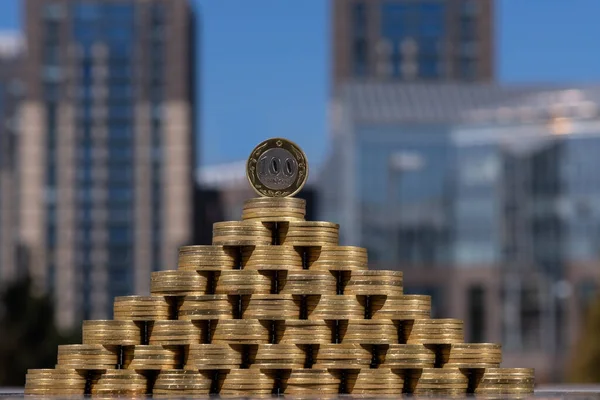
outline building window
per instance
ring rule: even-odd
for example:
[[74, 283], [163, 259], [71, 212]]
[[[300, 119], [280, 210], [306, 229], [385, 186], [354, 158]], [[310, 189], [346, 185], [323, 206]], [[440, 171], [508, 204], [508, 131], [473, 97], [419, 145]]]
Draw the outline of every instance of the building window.
[[354, 58], [354, 75], [359, 76], [365, 76], [367, 72], [367, 43], [365, 39], [359, 39], [354, 40], [353, 52]]
[[88, 22], [92, 22], [96, 21], [100, 19], [102, 15], [101, 10], [101, 4], [94, 2], [85, 2], [74, 5], [74, 17], [79, 20]]
[[63, 16], [64, 12], [62, 6], [59, 4], [55, 4], [49, 3], [51, 4], [46, 4], [43, 9], [43, 18], [47, 20], [55, 20], [53, 21], [60, 20]]
[[437, 57], [419, 57], [419, 77], [423, 79], [433, 79], [439, 77], [439, 73], [438, 66], [439, 62]]
[[460, 20], [460, 37], [462, 41], [472, 41], [477, 38], [476, 31], [476, 20], [472, 18], [468, 17], [462, 17]]
[[401, 39], [408, 36], [416, 36], [417, 32], [417, 25], [419, 10], [417, 4], [405, 3], [387, 2], [382, 5], [381, 10], [381, 35], [389, 39]]
[[353, 32], [355, 37], [366, 37], [367, 25], [366, 4], [361, 2], [354, 5], [352, 10], [353, 26]]
[[419, 13], [419, 36], [424, 37], [439, 37], [444, 35], [444, 5], [441, 3], [424, 3], [420, 4]]
[[540, 295], [539, 290], [535, 287], [527, 287], [522, 289], [521, 296], [521, 307], [520, 314], [521, 336], [524, 349], [529, 350], [539, 349], [541, 345], [540, 341], [541, 325], [541, 318]]
[[459, 71], [461, 78], [467, 80], [471, 80], [475, 79], [476, 75], [476, 60], [472, 58], [462, 57], [459, 62]]
[[476, 0], [464, 0], [461, 4], [461, 13], [463, 16], [474, 17], [477, 15], [478, 11], [478, 1]]
[[485, 317], [486, 313], [485, 306], [485, 289], [481, 286], [477, 285], [475, 286], [471, 286], [468, 290], [468, 298], [467, 300], [468, 308], [467, 312], [469, 324], [468, 340], [471, 342], [483, 342], [485, 337]]

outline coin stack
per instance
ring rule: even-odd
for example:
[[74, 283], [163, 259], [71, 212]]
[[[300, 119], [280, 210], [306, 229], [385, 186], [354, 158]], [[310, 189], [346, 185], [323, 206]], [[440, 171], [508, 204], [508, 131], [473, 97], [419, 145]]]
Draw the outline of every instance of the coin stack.
[[92, 370], [114, 369], [118, 364], [118, 352], [119, 350], [117, 346], [89, 345], [84, 344], [76, 345], [59, 345], [58, 350], [57, 362], [56, 369], [63, 369]]
[[331, 320], [290, 320], [278, 321], [276, 328], [277, 343], [304, 344], [323, 344], [332, 343], [335, 321]]
[[305, 346], [293, 344], [264, 344], [262, 345], [252, 346], [249, 355], [252, 364], [250, 368], [271, 370], [284, 369], [296, 369], [304, 367], [306, 356], [306, 351]]
[[352, 344], [324, 344], [313, 347], [313, 357], [315, 362], [314, 367], [317, 368], [348, 369], [359, 368], [364, 367], [368, 368], [372, 360], [372, 346], [368, 345]]
[[162, 370], [159, 374], [154, 384], [153, 391], [153, 397], [161, 398], [178, 397], [195, 397], [202, 396], [209, 392], [212, 384], [212, 375], [198, 371], [184, 370]]
[[323, 293], [335, 293], [337, 289], [337, 280], [332, 271], [322, 271], [303, 270], [299, 271], [284, 271], [279, 275], [278, 280], [279, 290], [281, 294], [314, 295], [319, 295]]
[[178, 270], [201, 271], [216, 271], [226, 269], [232, 269], [237, 267], [239, 263], [238, 250], [236, 247], [231, 247], [207, 245], [197, 245], [193, 246], [184, 246], [179, 249]]
[[188, 345], [196, 343], [200, 343], [207, 334], [208, 327], [205, 321], [192, 321], [182, 320], [153, 321], [149, 322], [148, 327], [149, 344], [154, 345], [172, 346], [181, 345]]
[[353, 246], [339, 246], [339, 225], [329, 222], [305, 221], [305, 201], [291, 197], [300, 190], [308, 174], [305, 156], [299, 148], [285, 139], [276, 138], [262, 143], [253, 151], [248, 163], [248, 178], [254, 189], [264, 197], [248, 200], [244, 206], [241, 220], [214, 223], [212, 244], [180, 247], [178, 270], [156, 272], [151, 275], [151, 295], [117, 297], [114, 302], [114, 320], [84, 321], [83, 326], [83, 345], [60, 346], [56, 369], [50, 370], [28, 370], [24, 393], [43, 396], [89, 395], [96, 396], [120, 396], [195, 397], [216, 394], [223, 396], [269, 396], [273, 394], [315, 397], [331, 397], [339, 394], [374, 395], [409, 393], [440, 396], [474, 394], [500, 396], [520, 396], [533, 392], [534, 370], [500, 368], [501, 346], [493, 344], [464, 344], [463, 321], [451, 319], [430, 319], [430, 296], [403, 294], [402, 273], [398, 271], [368, 271], [366, 249]]
[[273, 240], [272, 224], [252, 221], [232, 221], [228, 222], [218, 222], [213, 225], [213, 245], [238, 246], [245, 246], [268, 245], [272, 244]]
[[347, 389], [348, 393], [358, 395], [366, 394], [367, 395], [383, 395], [393, 393], [402, 393], [404, 386], [404, 375], [401, 370], [393, 370], [385, 368], [379, 368], [377, 369], [362, 369], [348, 373], [346, 380]]
[[302, 199], [291, 197], [260, 197], [246, 201], [243, 208], [242, 216], [242, 220], [247, 221], [275, 222], [292, 221], [303, 221], [305, 217], [306, 202]]
[[96, 344], [108, 346], [124, 346], [141, 344], [142, 337], [141, 322], [112, 320], [90, 320], [83, 322], [82, 331], [83, 344], [92, 345]]
[[275, 389], [275, 377], [265, 371], [257, 369], [235, 369], [219, 376], [219, 394], [222, 396], [243, 396], [251, 393], [253, 397], [261, 396], [270, 397]]
[[434, 368], [436, 361], [436, 349], [432, 346], [401, 344], [391, 344], [386, 346], [382, 346], [378, 354], [378, 362], [381, 367], [396, 369], [413, 369]]
[[137, 345], [135, 346], [126, 347], [124, 353], [124, 366], [129, 369], [144, 370], [153, 370], [172, 369], [177, 368], [181, 358], [180, 348], [176, 346], [146, 345]]
[[242, 249], [242, 265], [244, 270], [270, 270], [293, 271], [303, 269], [303, 252], [299, 249], [292, 246], [250, 246]]

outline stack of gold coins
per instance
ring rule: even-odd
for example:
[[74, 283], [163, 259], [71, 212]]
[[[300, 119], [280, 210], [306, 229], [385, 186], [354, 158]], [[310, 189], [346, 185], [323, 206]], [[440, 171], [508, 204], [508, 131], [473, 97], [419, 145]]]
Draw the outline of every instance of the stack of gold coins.
[[208, 292], [209, 284], [213, 274], [209, 271], [198, 271], [175, 270], [173, 271], [163, 271], [153, 272], [151, 276], [150, 293], [155, 294], [177, 296], [197, 294], [204, 294]]
[[353, 246], [322, 246], [308, 249], [308, 259], [309, 269], [314, 270], [336, 270], [343, 271], [366, 270], [368, 267], [368, 260], [367, 249]]
[[251, 346], [249, 357], [251, 361], [251, 368], [256, 369], [282, 369], [303, 368], [306, 360], [306, 351], [305, 346], [293, 344], [262, 344], [264, 345]]
[[276, 335], [278, 343], [301, 344], [325, 344], [332, 343], [334, 321], [314, 320], [286, 320], [277, 323], [276, 328]]
[[170, 306], [166, 298], [162, 296], [121, 296], [114, 299], [114, 320], [121, 320], [146, 321], [155, 320], [166, 320], [170, 319]]
[[210, 325], [213, 330], [212, 339], [212, 343], [231, 344], [266, 344], [270, 343], [270, 321], [261, 321], [254, 319], [235, 319], [231, 320], [218, 320], [214, 325]]
[[399, 338], [398, 334], [399, 322], [390, 320], [375, 320], [355, 319], [353, 320], [345, 321], [340, 324], [340, 331], [341, 343], [372, 344], [394, 344], [398, 343]]
[[341, 376], [335, 372], [325, 369], [314, 369], [293, 369], [289, 377], [282, 382], [283, 391], [287, 395], [298, 396], [303, 395], [318, 396], [339, 394], [341, 380]]
[[242, 318], [249, 319], [279, 320], [292, 319], [299, 319], [301, 301], [299, 296], [280, 294], [255, 294], [248, 296], [243, 296], [242, 306], [243, 310]]
[[404, 338], [407, 344], [451, 344], [464, 342], [463, 321], [456, 319], [425, 319], [423, 320], [406, 321], [402, 326]]
[[354, 344], [322, 344], [313, 347], [314, 368], [350, 369], [352, 368], [369, 367], [372, 361], [372, 346], [368, 345]]
[[158, 375], [154, 384], [153, 389], [152, 397], [159, 398], [178, 397], [207, 396], [210, 392], [212, 381], [212, 374], [206, 372], [202, 373], [198, 371], [184, 370], [162, 370]]
[[311, 295], [307, 297], [307, 303], [308, 319], [333, 319], [337, 320], [346, 319], [357, 319], [364, 318], [365, 309], [363, 305], [356, 296], [346, 295]]
[[275, 380], [274, 376], [257, 369], [233, 369], [226, 373], [219, 376], [219, 396], [244, 396], [250, 394], [254, 397], [259, 396], [271, 396], [275, 388]]
[[436, 358], [436, 354], [435, 347], [431, 346], [425, 346], [420, 344], [416, 345], [408, 344], [392, 344], [388, 346], [381, 346], [379, 357], [380, 367], [387, 368], [415, 369], [432, 368], [435, 366]]
[[65, 369], [92, 370], [115, 369], [118, 363], [118, 347], [114, 346], [76, 344], [74, 345], [58, 345], [57, 369]]
[[469, 381], [466, 375], [458, 369], [427, 368], [420, 370], [408, 370], [406, 378], [409, 383], [409, 392], [418, 395], [432, 395], [437, 396], [460, 395], [467, 393]]
[[347, 376], [346, 382], [347, 392], [356, 395], [365, 395], [402, 394], [404, 385], [404, 377], [402, 369], [393, 371], [388, 368], [383, 368], [373, 369], [363, 368], [358, 371], [350, 371]]
[[399, 271], [364, 270], [358, 271], [345, 272], [343, 276], [344, 294], [353, 295], [375, 295], [402, 296], [403, 292], [403, 273]]
[[138, 397], [145, 397], [147, 390], [147, 380], [146, 376], [139, 372], [134, 370], [129, 370], [122, 369], [118, 370], [107, 370], [92, 382], [91, 393], [94, 396], [101, 396]]
[[292, 197], [260, 197], [250, 199], [245, 201], [242, 214], [242, 220], [249, 221], [279, 222], [288, 221], [301, 221], [305, 219], [306, 205], [306, 200]]
[[215, 294], [234, 294], [238, 295], [249, 294], [270, 294], [274, 278], [274, 271], [240, 270], [226, 270], [215, 273]]
[[533, 393], [535, 384], [534, 370], [527, 368], [487, 368], [484, 370], [474, 370], [474, 392], [477, 396], [490, 395], [496, 395], [513, 396], [524, 394]]
[[86, 371], [78, 371], [74, 369], [31, 369], [27, 371], [25, 387], [24, 391], [25, 395], [45, 396], [57, 396], [55, 395], [65, 396], [74, 395], [81, 396], [85, 394], [86, 384]]
[[177, 346], [145, 345], [137, 345], [135, 346], [129, 346], [124, 349], [124, 359], [123, 363], [126, 369], [145, 370], [176, 369], [182, 361], [181, 347]]
[[371, 296], [371, 319], [405, 320], [425, 319], [430, 318], [431, 306], [431, 300], [430, 296], [422, 295], [405, 295], [401, 296]]
[[318, 246], [337, 245], [339, 241], [339, 225], [331, 222], [309, 221], [292, 222], [282, 223], [278, 230], [279, 243], [282, 245], [303, 246]]
[[83, 344], [100, 344], [109, 346], [114, 345], [132, 345], [141, 344], [141, 329], [139, 323], [133, 321], [103, 320], [87, 320], [83, 322], [82, 332]]
[[178, 317], [182, 320], [201, 320], [224, 319], [233, 319], [233, 308], [237, 306], [237, 301], [230, 296], [226, 295], [203, 295], [199, 296], [186, 296], [179, 300], [178, 309]]
[[294, 271], [284, 272], [279, 275], [279, 291], [283, 294], [297, 294], [304, 295], [313, 294], [317, 295], [322, 294], [336, 294], [337, 288], [337, 283], [336, 278], [330, 271], [319, 271], [303, 270], [301, 271]]
[[148, 326], [149, 342], [150, 345], [162, 345], [169, 346], [195, 344], [201, 343], [207, 332], [207, 326], [205, 321], [173, 320], [166, 320], [162, 321], [156, 321], [150, 322]]
[[302, 270], [303, 266], [303, 255], [301, 250], [292, 246], [248, 246], [243, 248], [242, 253], [242, 265], [244, 269], [249, 270]]
[[498, 368], [502, 360], [501, 345], [489, 343], [479, 343], [471, 344], [458, 343], [454, 344], [440, 346], [439, 352], [441, 363], [444, 368]]
[[238, 221], [229, 221], [225, 222], [218, 222], [213, 224], [213, 245], [236, 246], [245, 246], [268, 245], [272, 244], [273, 240], [273, 224], [260, 222]]
[[242, 346], [220, 344], [195, 344], [189, 346], [187, 350], [184, 370], [226, 370], [239, 368], [242, 362]]
[[178, 266], [179, 270], [200, 271], [212, 271], [224, 269], [231, 269], [236, 268], [239, 264], [238, 249], [235, 247], [231, 247], [211, 245], [196, 245], [192, 246], [186, 246], [180, 247], [179, 251]]

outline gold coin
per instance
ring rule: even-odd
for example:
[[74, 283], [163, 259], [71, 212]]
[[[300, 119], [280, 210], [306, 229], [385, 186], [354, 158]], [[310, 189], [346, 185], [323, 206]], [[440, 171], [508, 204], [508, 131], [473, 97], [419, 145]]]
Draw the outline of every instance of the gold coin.
[[248, 159], [246, 174], [251, 187], [261, 196], [278, 198], [292, 196], [300, 191], [308, 179], [308, 166], [306, 155], [295, 143], [283, 138], [271, 138], [261, 143], [253, 149]]

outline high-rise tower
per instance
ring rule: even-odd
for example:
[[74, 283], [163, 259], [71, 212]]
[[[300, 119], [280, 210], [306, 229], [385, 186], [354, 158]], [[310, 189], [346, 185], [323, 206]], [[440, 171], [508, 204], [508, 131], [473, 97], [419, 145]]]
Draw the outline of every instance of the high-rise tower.
[[493, 0], [332, 0], [333, 38], [333, 81], [336, 86], [342, 81], [353, 79], [412, 81], [491, 81], [494, 75], [493, 66]]
[[187, 0], [118, 0], [102, 1], [80, 0], [25, 0], [25, 17], [28, 54], [25, 73], [28, 92], [22, 107], [22, 127], [19, 144], [20, 192], [20, 236], [30, 255], [29, 270], [37, 286], [53, 292], [56, 299], [58, 324], [63, 327], [73, 326], [81, 318], [98, 318], [110, 316], [113, 296], [148, 292], [148, 277], [151, 271], [165, 268], [176, 261], [177, 247], [191, 241], [195, 157], [194, 152], [194, 53], [195, 17]]

